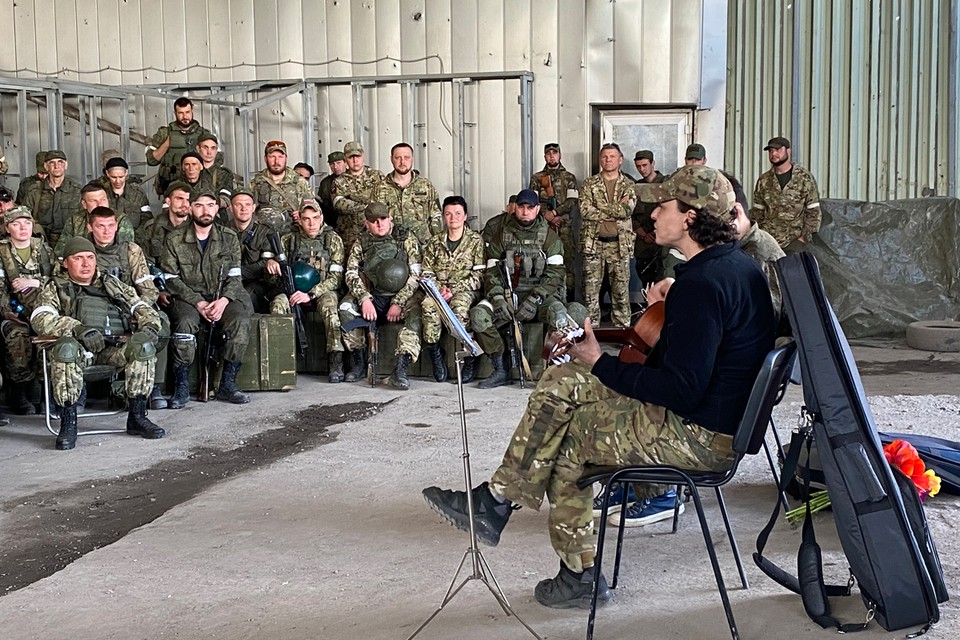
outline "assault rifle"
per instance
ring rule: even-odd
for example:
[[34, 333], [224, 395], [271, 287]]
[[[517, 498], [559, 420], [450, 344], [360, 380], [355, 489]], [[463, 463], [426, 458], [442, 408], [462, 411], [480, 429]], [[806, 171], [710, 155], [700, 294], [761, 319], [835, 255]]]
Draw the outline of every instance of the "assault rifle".
[[[216, 336], [218, 321], [210, 321], [208, 325], [205, 338], [204, 355], [201, 363], [200, 386], [198, 397], [198, 401], [203, 402], [207, 402], [209, 398], [209, 394], [210, 372], [212, 367], [216, 365], [215, 350], [214, 341]], [[221, 265], [218, 276], [218, 288], [212, 301], [218, 300], [222, 296], [226, 281], [223, 267]]]
[[[274, 253], [274, 257], [280, 265], [283, 291], [289, 299], [297, 290], [294, 282], [292, 269], [283, 250], [279, 232], [273, 231], [268, 236], [271, 247]], [[305, 355], [308, 344], [306, 333], [303, 323], [300, 305], [291, 303], [290, 307], [294, 320], [295, 332], [298, 348], [298, 353], [301, 357]]]
[[519, 263], [523, 258], [518, 253], [514, 255], [514, 274], [511, 274], [505, 260], [498, 261], [504, 285], [504, 295], [510, 309], [510, 330], [507, 335], [507, 343], [511, 360], [511, 368], [518, 368], [521, 388], [525, 388], [527, 379], [532, 377], [530, 366], [523, 350], [524, 341], [523, 340], [522, 325], [516, 318], [516, 312], [519, 303], [515, 291], [517, 282], [510, 276], [519, 276]]

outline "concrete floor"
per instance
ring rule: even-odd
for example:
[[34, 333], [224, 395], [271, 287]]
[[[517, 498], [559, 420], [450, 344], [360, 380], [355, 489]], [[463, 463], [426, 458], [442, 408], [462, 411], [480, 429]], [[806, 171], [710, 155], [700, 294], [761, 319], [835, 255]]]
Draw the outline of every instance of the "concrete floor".
[[[356, 385], [331, 385], [304, 375], [290, 393], [259, 393], [247, 407], [192, 403], [186, 410], [153, 412], [152, 417], [169, 431], [166, 439], [150, 442], [121, 435], [84, 437], [73, 452], [56, 452], [39, 418], [20, 419], [0, 430], [0, 576], [9, 591], [0, 598], [1, 639], [223, 638], [344, 639], [406, 638], [438, 605], [466, 548], [466, 537], [439, 520], [422, 502], [419, 490], [432, 484], [459, 488], [463, 480], [456, 386], [417, 380], [408, 393]], [[729, 634], [693, 512], [687, 511], [675, 536], [664, 523], [628, 532], [621, 582], [613, 602], [598, 615], [597, 638], [729, 638]], [[742, 638], [831, 637], [805, 617], [800, 601], [758, 572], [748, 556], [776, 498], [764, 458], [748, 459], [726, 495], [752, 587], [738, 590], [734, 563], [712, 498], [704, 497]], [[930, 354], [908, 350], [857, 348], [856, 353], [880, 429], [931, 433], [960, 441], [959, 354]], [[548, 545], [544, 514], [523, 509], [514, 516], [499, 547], [482, 551], [516, 611], [544, 638], [582, 638], [587, 615], [581, 611], [554, 611], [537, 605], [531, 591], [538, 580], [555, 575], [558, 564]], [[529, 393], [514, 386], [491, 391], [465, 390], [472, 468], [477, 482], [493, 471]], [[479, 582], [471, 582], [419, 637], [463, 640], [532, 637], [515, 621], [505, 616]], [[949, 585], [960, 584], [959, 499], [943, 494], [928, 502], [927, 510]], [[829, 514], [817, 517], [828, 579], [844, 581], [847, 571]], [[769, 545], [770, 556], [791, 567], [800, 535], [781, 523]], [[927, 634], [931, 638], [960, 638], [959, 608], [953, 600], [941, 606], [942, 621]], [[796, 387], [776, 411], [781, 434], [789, 433], [803, 399]], [[836, 617], [852, 622], [864, 614], [857, 597], [835, 602]], [[906, 632], [887, 634], [875, 624], [860, 637], [903, 637]], [[107, 426], [122, 426], [122, 417], [99, 420]], [[75, 560], [56, 572], [56, 557]], [[30, 573], [48, 576], [31, 582]]]

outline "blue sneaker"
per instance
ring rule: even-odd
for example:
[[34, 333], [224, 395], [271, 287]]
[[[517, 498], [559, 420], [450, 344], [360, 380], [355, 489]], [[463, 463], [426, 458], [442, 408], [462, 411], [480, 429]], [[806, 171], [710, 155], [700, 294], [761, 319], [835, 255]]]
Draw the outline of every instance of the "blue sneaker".
[[[611, 494], [608, 506], [608, 515], [618, 513], [623, 508], [624, 496], [624, 484], [619, 484]], [[599, 494], [593, 501], [593, 514], [594, 518], [599, 518], [602, 514], [602, 499]], [[628, 505], [637, 501], [637, 498], [632, 483], [627, 493], [627, 499]]]
[[[628, 507], [624, 513], [619, 512], [611, 514], [608, 518], [608, 525], [619, 527], [623, 515], [626, 527], [638, 527], [664, 520], [672, 519], [677, 498], [676, 490], [672, 489], [658, 496], [633, 503]], [[679, 505], [679, 513], [683, 513], [684, 507], [682, 501]]]

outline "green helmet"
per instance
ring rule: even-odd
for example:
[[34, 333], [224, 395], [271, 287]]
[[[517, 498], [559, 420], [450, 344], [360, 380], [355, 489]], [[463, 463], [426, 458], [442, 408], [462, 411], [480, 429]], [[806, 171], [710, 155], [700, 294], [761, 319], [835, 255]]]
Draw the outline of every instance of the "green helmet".
[[313, 267], [305, 262], [298, 261], [292, 264], [292, 273], [295, 289], [300, 292], [309, 293], [321, 280], [319, 272]]
[[386, 294], [395, 294], [401, 290], [406, 283], [409, 276], [409, 267], [406, 261], [395, 258], [383, 260], [377, 267], [375, 283], [379, 292]]

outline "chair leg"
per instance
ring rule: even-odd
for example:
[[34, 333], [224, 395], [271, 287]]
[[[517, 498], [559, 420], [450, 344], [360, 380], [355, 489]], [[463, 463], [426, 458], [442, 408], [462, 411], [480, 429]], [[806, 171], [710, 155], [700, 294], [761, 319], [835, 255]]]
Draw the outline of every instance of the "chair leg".
[[715, 490], [719, 506], [727, 534], [734, 557], [743, 588], [748, 590], [749, 584], [744, 569], [737, 544], [734, 535], [720, 487], [716, 487]]
[[[604, 543], [605, 538], [610, 495], [611, 490], [615, 483], [607, 482], [601, 490], [602, 500], [601, 515], [599, 525], [595, 563], [594, 580], [586, 634], [586, 640], [592, 640], [594, 631], [597, 602], [602, 566]], [[619, 565], [619, 548], [617, 561]]]
[[679, 515], [679, 511], [682, 501], [683, 489], [684, 485], [678, 484], [676, 487], [676, 498], [674, 508], [674, 512], [671, 533], [676, 534], [678, 530]]
[[[624, 497], [623, 509], [621, 513], [620, 523], [618, 529], [617, 544], [612, 582], [608, 586], [612, 589], [616, 589], [618, 584], [624, 536], [626, 525], [625, 509], [627, 502], [627, 493]], [[625, 483], [624, 488], [630, 485]]]
[[[691, 487], [691, 493], [697, 513], [706, 547], [712, 566], [731, 635], [733, 640], [739, 640], [739, 636], [729, 599], [713, 544], [700, 497], [695, 487]], [[726, 513], [722, 507], [722, 512]]]
[[[766, 441], [764, 441], [763, 446], [770, 468], [774, 481], [775, 486], [779, 488], [780, 484], [780, 475], [777, 469], [777, 464], [773, 457], [771, 450]], [[785, 511], [789, 511], [789, 507], [785, 493], [786, 492], [780, 491], [778, 497], [782, 504]]]

